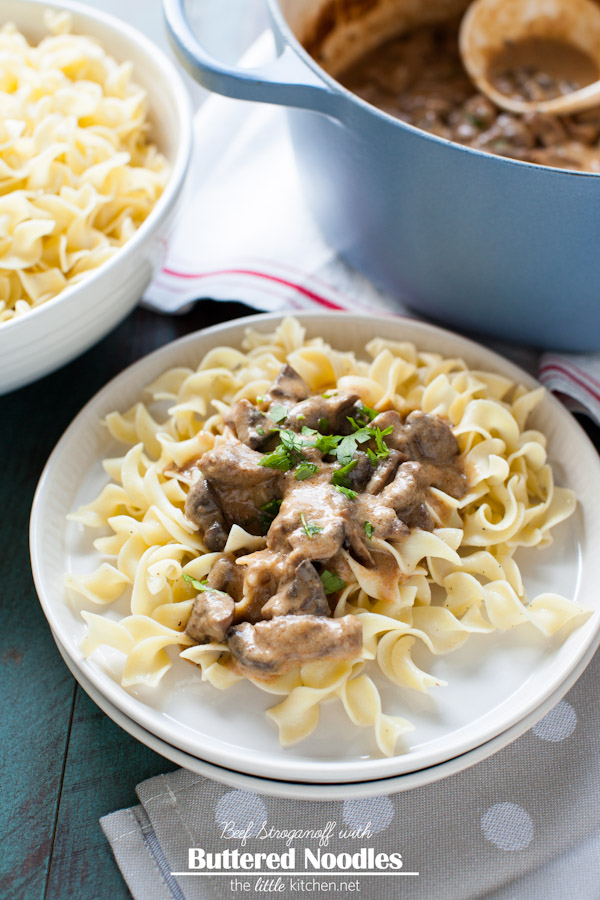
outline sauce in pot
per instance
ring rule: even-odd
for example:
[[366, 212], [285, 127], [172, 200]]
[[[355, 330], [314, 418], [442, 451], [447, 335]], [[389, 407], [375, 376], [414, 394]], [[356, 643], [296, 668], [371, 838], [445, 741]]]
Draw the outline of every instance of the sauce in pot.
[[[521, 116], [507, 113], [497, 107], [474, 87], [461, 62], [458, 43], [459, 20], [438, 26], [423, 27], [388, 41], [366, 54], [336, 77], [343, 85], [371, 104], [408, 123], [449, 140], [499, 155], [549, 166], [600, 173], [600, 108], [564, 117], [553, 117], [535, 112]], [[583, 86], [597, 79], [596, 65], [582, 52], [559, 41], [531, 39], [512, 45], [493, 62], [496, 87], [504, 93], [529, 99], [547, 100]]]

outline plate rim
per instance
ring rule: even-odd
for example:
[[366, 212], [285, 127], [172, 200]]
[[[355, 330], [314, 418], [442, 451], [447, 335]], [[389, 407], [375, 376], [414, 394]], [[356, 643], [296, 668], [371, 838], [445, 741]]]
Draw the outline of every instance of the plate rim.
[[[369, 326], [383, 328], [393, 323], [418, 333], [397, 338], [413, 341], [421, 348], [420, 339], [438, 344], [438, 353], [446, 340], [461, 346], [460, 351], [450, 351], [453, 355], [485, 357], [485, 368], [490, 367], [529, 387], [540, 386], [535, 378], [510, 361], [479, 343], [447, 329], [406, 316], [370, 316], [365, 313], [296, 311], [289, 313], [279, 311], [238, 318], [187, 334], [160, 347], [133, 363], [113, 378], [90, 399], [65, 430], [49, 457], [37, 486], [32, 506], [30, 525], [30, 548], [33, 576], [41, 606], [53, 632], [64, 633], [61, 624], [54, 616], [54, 600], [46, 594], [42, 569], [43, 507], [53, 471], [60, 465], [62, 455], [83, 423], [120, 388], [128, 385], [137, 373], [139, 383], [135, 390], [138, 397], [150, 377], [139, 373], [150, 368], [163, 356], [189, 344], [202, 343], [236, 330], [279, 322], [288, 314], [317, 329], [319, 320], [328, 320], [343, 314], [345, 320], [369, 321]], [[487, 742], [520, 721], [552, 695], [562, 682], [551, 681], [550, 686], [524, 707], [517, 716], [512, 716], [483, 740], [462, 738], [445, 757], [441, 751], [424, 753], [425, 764], [406, 762], [411, 754], [338, 762], [318, 760], [302, 760], [303, 770], [310, 773], [311, 783], [342, 783], [380, 780], [440, 764]], [[85, 674], [99, 691], [124, 714], [149, 732], [173, 746], [165, 735], [167, 722], [163, 714], [147, 705], [114, 682], [95, 663], [84, 659], [78, 647], [70, 645], [67, 639], [63, 644], [75, 666]], [[546, 391], [544, 403], [550, 404], [554, 417], [576, 435], [577, 441], [598, 469], [598, 483], [600, 487], [600, 461], [594, 446], [583, 429], [559, 401]], [[575, 657], [563, 675], [563, 681], [591, 647], [596, 649], [600, 643], [600, 610], [595, 611], [595, 628], [588, 622]], [[233, 750], [203, 748], [210, 763], [235, 771]], [[244, 768], [247, 774], [263, 778], [273, 773], [273, 759], [255, 759]], [[277, 759], [276, 771], [298, 771], [298, 760]], [[189, 750], [189, 741], [179, 737], [177, 747], [195, 757], [199, 749]], [[600, 512], [595, 525], [600, 530]], [[150, 721], [154, 712], [159, 723]], [[206, 347], [199, 353], [206, 353], [210, 347]]]
[[573, 672], [547, 700], [520, 722], [501, 734], [463, 754], [436, 765], [398, 775], [362, 781], [330, 783], [304, 782], [274, 779], [227, 768], [192, 755], [153, 734], [112, 704], [86, 677], [74, 664], [55, 634], [51, 632], [63, 661], [84, 692], [112, 721], [137, 740], [166, 759], [217, 783], [239, 790], [252, 790], [259, 794], [280, 798], [314, 801], [341, 801], [351, 798], [366, 798], [401, 793], [426, 786], [456, 775], [488, 759], [528, 732], [563, 699], [593, 659], [597, 648], [590, 648]]

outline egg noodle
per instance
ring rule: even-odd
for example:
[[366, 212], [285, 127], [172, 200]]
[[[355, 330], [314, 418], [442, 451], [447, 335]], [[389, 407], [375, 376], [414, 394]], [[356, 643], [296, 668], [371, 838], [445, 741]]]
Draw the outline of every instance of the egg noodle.
[[[469, 370], [463, 361], [417, 350], [413, 344], [375, 338], [365, 346], [370, 362], [333, 349], [320, 338], [305, 340], [305, 330], [296, 319], [286, 318], [272, 334], [248, 329], [242, 350], [220, 346], [207, 353], [196, 369], [171, 368], [146, 389], [155, 407], [139, 402], [125, 413], [113, 412], [105, 420], [112, 437], [132, 447], [122, 457], [103, 461], [110, 480], [96, 499], [69, 517], [92, 528], [108, 528], [111, 535], [98, 538], [93, 545], [106, 558], [92, 574], [67, 576], [67, 586], [95, 605], [105, 608], [128, 591], [130, 614], [118, 621], [102, 613], [83, 611], [88, 630], [82, 645], [86, 657], [103, 644], [125, 653], [122, 686], [156, 685], [173, 663], [165, 648], [175, 647], [181, 657], [198, 665], [202, 678], [221, 690], [239, 681], [226, 644], [195, 644], [184, 632], [197, 592], [182, 576], [204, 579], [222, 553], [209, 553], [183, 510], [189, 483], [176, 469], [211, 449], [225, 429], [224, 422], [231, 405], [242, 397], [254, 402], [265, 393], [287, 360], [315, 392], [336, 388], [356, 394], [374, 410], [396, 409], [403, 417], [415, 409], [442, 416], [450, 420], [469, 482], [467, 494], [457, 500], [432, 487], [432, 495], [449, 510], [444, 524], [430, 532], [415, 528], [401, 543], [373, 539], [374, 546], [394, 558], [399, 576], [391, 582], [375, 569], [365, 568], [343, 550], [353, 577], [340, 594], [333, 616], [355, 615], [362, 623], [363, 647], [359, 660], [310, 662], [264, 682], [250, 675], [256, 686], [283, 699], [266, 713], [278, 726], [281, 743], [287, 746], [308, 736], [318, 724], [320, 702], [338, 697], [354, 725], [373, 727], [380, 751], [393, 755], [398, 737], [413, 728], [407, 720], [385, 714], [372, 676], [374, 667], [393, 683], [422, 692], [441, 682], [415, 665], [412, 647], [421, 643], [435, 656], [455, 650], [471, 635], [503, 631], [529, 621], [547, 637], [584, 612], [580, 606], [552, 592], [528, 598], [514, 554], [517, 548], [547, 547], [552, 541], [551, 528], [573, 513], [577, 501], [572, 491], [554, 486], [543, 433], [526, 428], [528, 416], [545, 392], [543, 388], [528, 390], [497, 374]], [[251, 552], [265, 547], [265, 540], [232, 526], [225, 549], [227, 553]], [[170, 405], [166, 418], [157, 416], [156, 407]]]
[[147, 139], [147, 93], [132, 81], [132, 63], [117, 63], [92, 37], [72, 34], [70, 14], [47, 11], [44, 18], [51, 34], [33, 47], [13, 24], [5, 24], [0, 30], [0, 324], [20, 315], [54, 297], [67, 286], [79, 282], [114, 255], [145, 220], [163, 191], [170, 170], [165, 159]]

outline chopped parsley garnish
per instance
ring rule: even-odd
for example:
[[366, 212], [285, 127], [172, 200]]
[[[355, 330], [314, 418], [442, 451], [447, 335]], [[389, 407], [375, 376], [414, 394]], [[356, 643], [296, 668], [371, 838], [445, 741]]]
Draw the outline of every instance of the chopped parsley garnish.
[[345, 581], [336, 573], [325, 569], [320, 576], [326, 596], [327, 595], [338, 592], [343, 589], [346, 585]]
[[256, 428], [256, 432], [260, 435], [263, 436], [265, 433], [263, 428], [261, 427], [263, 426], [259, 426]]
[[183, 579], [197, 590], [200, 591], [206, 591], [211, 589], [207, 586], [207, 581], [202, 582], [191, 576], [186, 573], [182, 573]]
[[317, 472], [319, 467], [314, 463], [306, 461], [301, 461], [294, 473], [294, 478], [299, 481], [303, 481], [307, 479]]
[[290, 454], [283, 444], [279, 444], [274, 451], [268, 454], [264, 455], [258, 463], [259, 466], [267, 467], [283, 471], [288, 471], [296, 464]]
[[282, 422], [287, 418], [289, 411], [285, 406], [275, 404], [270, 407], [269, 412], [269, 416], [274, 423], [278, 424]]
[[259, 522], [263, 534], [267, 533], [273, 521], [278, 514], [282, 503], [282, 499], [271, 499], [260, 507]]
[[323, 398], [328, 399], [332, 397], [337, 395], [337, 390], [333, 389], [335, 390], [330, 390], [323, 393], [322, 396]]
[[369, 459], [373, 467], [377, 467], [379, 460], [377, 455], [371, 448], [367, 448], [366, 452]]
[[374, 531], [374, 527], [370, 522], [366, 521], [365, 521], [364, 525], [364, 529], [367, 536], [370, 541], [371, 539]]
[[357, 449], [358, 443], [363, 443], [370, 439], [371, 435], [367, 433], [366, 429], [361, 429], [353, 434], [345, 436], [338, 445], [336, 453], [339, 462], [343, 465], [349, 462], [353, 457]]
[[375, 432], [374, 436], [376, 441], [377, 451], [377, 456], [380, 458], [386, 458], [389, 454], [389, 449], [383, 439], [383, 437], [389, 434], [393, 431], [393, 427], [391, 424], [389, 427], [383, 430], [378, 428], [374, 429]]
[[356, 466], [358, 461], [353, 459], [345, 465], [336, 470], [332, 476], [332, 483], [336, 486], [344, 486], [348, 489], [350, 486], [350, 482], [348, 478], [348, 473]]
[[323, 455], [327, 455], [331, 453], [344, 438], [340, 435], [319, 435], [316, 440], [315, 446]]
[[201, 592], [209, 591], [213, 593], [222, 595], [229, 596], [226, 592], [218, 590], [209, 586], [206, 580], [202, 582], [189, 575], [186, 573], [182, 573], [183, 579], [190, 584], [197, 590]]
[[279, 429], [280, 440], [280, 444], [270, 453], [264, 455], [258, 464], [261, 466], [277, 469], [281, 471], [288, 471], [293, 468], [304, 459], [302, 449], [308, 446], [314, 446], [309, 442], [303, 440], [300, 436], [289, 430]]
[[389, 456], [389, 449], [383, 438], [394, 430], [392, 424], [383, 430], [378, 427], [373, 427], [369, 425], [359, 425], [355, 418], [351, 417], [346, 417], [354, 429], [354, 433], [344, 438], [338, 449], [337, 453], [339, 461], [343, 462], [347, 461], [348, 456], [352, 456], [356, 450], [356, 445], [361, 444], [372, 438], [375, 439], [377, 450], [374, 451], [367, 447], [367, 454], [372, 464], [376, 466], [378, 460]]
[[333, 485], [337, 491], [345, 495], [349, 499], [354, 499], [358, 496], [357, 492], [353, 490], [342, 485], [337, 485]]
[[363, 404], [358, 409], [355, 417], [360, 426], [368, 425], [378, 414], [376, 410]]
[[323, 531], [322, 527], [312, 522], [307, 522], [303, 512], [301, 512], [300, 515], [304, 531], [309, 538], [311, 538], [315, 535]]
[[329, 420], [325, 417], [321, 417], [318, 421], [318, 431], [324, 434], [329, 428]]
[[262, 395], [258, 395], [256, 398], [256, 403], [258, 404], [262, 404], [264, 401], [264, 396]]

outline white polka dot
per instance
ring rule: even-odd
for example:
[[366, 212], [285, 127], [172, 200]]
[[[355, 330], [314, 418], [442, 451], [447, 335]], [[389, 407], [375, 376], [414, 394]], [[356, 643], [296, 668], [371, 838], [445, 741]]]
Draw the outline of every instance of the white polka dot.
[[540, 739], [550, 742], [559, 742], [564, 740], [572, 734], [577, 724], [577, 716], [572, 706], [566, 701], [562, 700], [543, 718], [532, 729], [533, 733]]
[[233, 828], [244, 830], [248, 829], [247, 833], [250, 837], [258, 832], [263, 822], [267, 820], [267, 810], [261, 798], [255, 793], [237, 790], [223, 795], [216, 804], [215, 817], [217, 824], [231, 823]]
[[481, 824], [484, 835], [488, 840], [501, 850], [514, 851], [525, 849], [533, 839], [534, 833], [534, 828], [532, 820], [528, 813], [519, 805], [511, 802], [501, 802], [490, 807], [482, 817]]
[[343, 806], [343, 819], [348, 826], [354, 828], [363, 828], [370, 824], [370, 832], [375, 833], [385, 830], [390, 824], [394, 816], [394, 806], [387, 796], [354, 800], [345, 800]]

